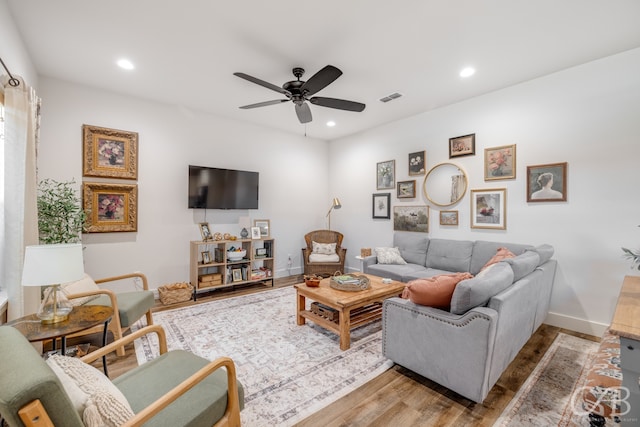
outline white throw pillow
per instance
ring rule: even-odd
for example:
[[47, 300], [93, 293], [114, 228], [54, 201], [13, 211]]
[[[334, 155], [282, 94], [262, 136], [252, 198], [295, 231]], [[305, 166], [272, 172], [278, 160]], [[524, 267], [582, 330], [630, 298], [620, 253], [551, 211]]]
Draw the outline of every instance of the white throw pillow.
[[97, 427], [101, 426], [114, 427], [120, 426], [135, 415], [124, 395], [110, 380], [97, 369], [76, 358], [59, 355], [53, 355], [47, 359], [47, 363], [58, 377], [79, 415], [87, 427]]
[[[63, 284], [61, 286], [66, 295], [70, 295], [84, 293], [93, 291], [100, 290], [99, 286], [95, 282], [90, 276], [85, 273], [84, 277], [81, 279], [76, 281]], [[76, 306], [83, 305], [92, 300], [99, 297], [101, 295], [96, 295], [80, 298], [70, 299], [71, 305]]]
[[398, 248], [396, 247], [379, 247], [374, 249], [377, 257], [377, 262], [380, 264], [398, 264], [402, 265], [407, 263], [402, 257]]
[[331, 255], [336, 253], [336, 243], [320, 243], [313, 241], [312, 242], [312, 252], [318, 254], [320, 254]]

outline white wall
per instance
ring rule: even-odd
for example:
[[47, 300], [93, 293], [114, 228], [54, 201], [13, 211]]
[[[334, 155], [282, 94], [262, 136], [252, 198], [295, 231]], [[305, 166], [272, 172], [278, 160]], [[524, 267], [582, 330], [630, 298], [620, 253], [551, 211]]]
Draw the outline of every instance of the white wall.
[[[0, 0], [0, 39], [2, 42], [2, 49], [0, 52], [0, 56], [8, 68], [12, 75], [22, 77], [28, 85], [37, 88], [38, 79], [36, 71], [26, 49], [19, 33], [13, 21], [7, 5], [6, 0]], [[0, 76], [5, 75], [5, 71], [0, 65]]]
[[[638, 274], [622, 256], [621, 246], [636, 248], [640, 246], [640, 209], [637, 172], [640, 156], [640, 48], [463, 102], [377, 128], [355, 136], [331, 142], [330, 151], [330, 180], [329, 193], [340, 197], [343, 207], [332, 216], [332, 227], [345, 233], [350, 269], [360, 267], [354, 258], [362, 247], [386, 246], [392, 244], [393, 226], [390, 220], [371, 220], [371, 195], [377, 192], [375, 176], [376, 162], [395, 159], [397, 180], [415, 179], [408, 176], [408, 153], [426, 149], [427, 168], [448, 160], [448, 138], [476, 133], [476, 155], [452, 159], [468, 172], [471, 189], [507, 188], [507, 227], [505, 231], [470, 229], [470, 194], [452, 208], [460, 211], [460, 224], [456, 227], [439, 226], [438, 208], [431, 208], [429, 237], [438, 238], [502, 241], [535, 244], [549, 243], [555, 247], [558, 266], [548, 323], [597, 334], [610, 322], [623, 275]], [[526, 166], [568, 161], [568, 202], [526, 203]], [[483, 168], [484, 148], [517, 144], [517, 172], [515, 180], [485, 182]], [[418, 198], [398, 201], [392, 191], [392, 205], [425, 205], [428, 201], [422, 194], [422, 178], [418, 177]]]
[[[240, 235], [239, 218], [247, 215], [254, 219], [270, 219], [272, 235], [276, 240], [277, 277], [300, 273], [300, 257], [304, 233], [324, 226], [324, 215], [331, 201], [328, 191], [328, 142], [321, 141], [231, 121], [169, 105], [160, 104], [85, 87], [41, 76], [39, 94], [42, 98], [41, 143], [39, 149], [39, 177], [82, 182], [82, 125], [86, 124], [135, 132], [139, 132], [138, 201], [138, 231], [125, 233], [93, 233], [84, 235], [86, 271], [94, 277], [102, 277], [134, 271], [141, 271], [148, 275], [152, 287], [189, 279], [189, 240], [200, 240], [198, 222], [210, 222], [212, 232], [227, 232]], [[189, 164], [256, 171], [260, 173], [260, 210], [222, 210], [187, 210], [187, 176]], [[294, 269], [287, 270], [287, 254], [293, 255]], [[85, 182], [98, 182], [106, 180], [86, 177]], [[313, 173], [309, 171], [309, 164], [314, 164]], [[133, 183], [121, 179], [118, 183]]]

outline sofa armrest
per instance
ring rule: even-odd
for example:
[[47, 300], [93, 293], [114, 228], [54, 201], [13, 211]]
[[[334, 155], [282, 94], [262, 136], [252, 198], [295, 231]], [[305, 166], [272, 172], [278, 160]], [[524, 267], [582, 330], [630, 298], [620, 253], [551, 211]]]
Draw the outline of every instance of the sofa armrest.
[[481, 402], [486, 396], [492, 385], [488, 381], [498, 319], [498, 314], [495, 310], [485, 307], [474, 308], [463, 314], [457, 315], [435, 308], [417, 305], [408, 300], [397, 298], [388, 298], [383, 305], [383, 352], [385, 357], [462, 395], [477, 402]]
[[369, 255], [371, 256], [364, 257], [362, 260], [363, 271], [366, 273], [366, 271], [367, 267], [372, 265], [377, 264], [377, 256], [375, 255]]

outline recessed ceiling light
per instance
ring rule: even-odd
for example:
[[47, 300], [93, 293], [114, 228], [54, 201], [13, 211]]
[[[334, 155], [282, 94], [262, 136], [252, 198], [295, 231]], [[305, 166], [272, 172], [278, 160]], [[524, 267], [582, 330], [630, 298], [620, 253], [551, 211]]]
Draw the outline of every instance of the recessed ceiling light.
[[117, 61], [117, 65], [122, 68], [127, 70], [131, 70], [135, 68], [132, 62], [127, 59], [121, 59]]
[[325, 124], [329, 127], [334, 127], [336, 124], [337, 123], [333, 121], [329, 121]]
[[475, 75], [475, 69], [471, 67], [466, 67], [460, 71], [460, 77], [466, 78], [472, 76], [474, 73]]

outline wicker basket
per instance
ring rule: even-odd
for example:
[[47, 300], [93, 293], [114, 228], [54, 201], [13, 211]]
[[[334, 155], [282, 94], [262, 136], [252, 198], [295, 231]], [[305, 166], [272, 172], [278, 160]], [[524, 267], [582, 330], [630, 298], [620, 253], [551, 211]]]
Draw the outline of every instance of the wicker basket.
[[173, 304], [190, 300], [192, 296], [193, 292], [193, 286], [188, 283], [184, 282], [175, 283], [161, 286], [158, 289], [160, 299], [162, 304], [166, 305]]
[[[337, 290], [354, 292], [361, 291], [371, 288], [370, 281], [367, 277], [363, 275], [349, 274], [350, 275], [343, 276], [335, 275], [331, 277], [330, 282], [330, 287]], [[340, 279], [347, 279], [347, 277], [352, 280], [348, 283], [342, 283]]]

